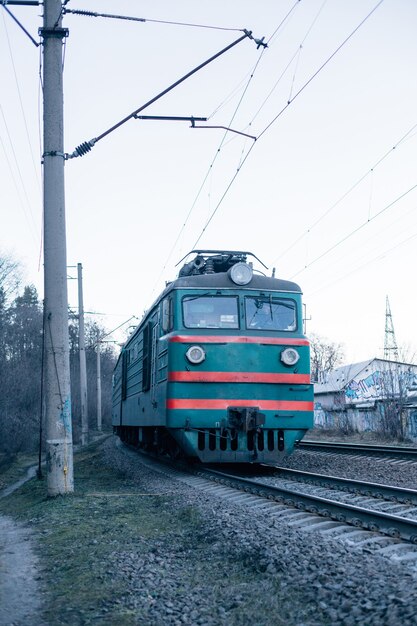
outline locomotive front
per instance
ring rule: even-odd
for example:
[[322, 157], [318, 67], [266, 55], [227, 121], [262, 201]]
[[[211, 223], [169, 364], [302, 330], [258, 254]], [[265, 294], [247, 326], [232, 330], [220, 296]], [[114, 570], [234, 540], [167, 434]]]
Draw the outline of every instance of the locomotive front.
[[254, 273], [247, 259], [248, 252], [193, 251], [198, 254], [193, 261], [184, 265], [177, 280], [173, 282], [166, 308], [172, 321], [168, 331], [161, 339], [167, 353], [166, 428], [186, 455], [197, 457], [204, 462], [275, 462], [292, 451], [295, 444], [313, 424], [313, 387], [310, 383], [309, 343], [303, 333], [301, 290], [295, 283]]

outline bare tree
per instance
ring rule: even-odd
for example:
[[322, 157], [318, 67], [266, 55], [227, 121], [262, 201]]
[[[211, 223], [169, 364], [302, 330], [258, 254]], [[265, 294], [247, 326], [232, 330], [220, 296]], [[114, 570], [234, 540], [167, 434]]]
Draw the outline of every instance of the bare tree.
[[0, 388], [0, 450], [11, 453], [21, 450], [30, 451], [36, 444], [40, 407], [40, 383], [42, 339], [42, 310], [38, 300], [36, 290], [33, 286], [29, 286], [24, 289], [22, 296], [18, 296], [9, 306], [3, 306], [1, 313], [1, 330], [0, 373], [2, 384]]
[[12, 296], [17, 293], [21, 282], [22, 271], [19, 262], [13, 259], [11, 255], [0, 251], [0, 289], [2, 290], [4, 298], [7, 300]]
[[[79, 363], [79, 330], [78, 315], [70, 314], [69, 330], [70, 350], [71, 384], [72, 409], [74, 441], [78, 441], [80, 436], [81, 406]], [[89, 429], [95, 430], [96, 426], [97, 404], [97, 397], [94, 391], [96, 384], [97, 369], [96, 346], [97, 337], [107, 333], [100, 325], [88, 319], [85, 324], [86, 355], [87, 367], [87, 379], [88, 387], [91, 391], [88, 396]], [[113, 371], [117, 357], [113, 344], [103, 344], [101, 348], [102, 407], [103, 413], [103, 427], [111, 428], [112, 396], [112, 388], [111, 383]]]
[[325, 379], [325, 375], [339, 365], [340, 365], [344, 357], [344, 350], [342, 344], [333, 342], [322, 336], [313, 333], [309, 335], [310, 345], [311, 371], [312, 382], [323, 382]]
[[379, 402], [380, 426], [381, 433], [387, 437], [402, 440], [406, 439], [407, 429], [407, 414], [406, 407], [408, 399], [408, 389], [414, 376], [409, 367], [402, 363], [387, 361], [380, 375], [381, 377], [380, 381], [381, 399]]
[[[20, 280], [19, 264], [8, 257], [2, 257], [0, 252], [0, 440], [0, 453], [12, 455], [20, 451], [34, 451], [38, 445], [41, 395], [43, 333], [43, 315], [42, 306], [34, 286], [25, 286], [20, 295], [16, 290]], [[116, 356], [114, 350], [110, 345], [102, 349], [102, 401], [104, 426], [111, 427], [111, 378]], [[76, 425], [79, 421], [79, 394], [78, 323], [75, 318], [70, 320], [69, 328], [73, 391], [74, 400], [72, 414]], [[91, 379], [91, 387], [95, 385], [96, 371], [96, 357], [94, 345], [98, 334], [103, 336], [107, 332], [92, 321], [87, 327], [87, 372]], [[96, 395], [91, 393], [90, 415], [96, 417]]]

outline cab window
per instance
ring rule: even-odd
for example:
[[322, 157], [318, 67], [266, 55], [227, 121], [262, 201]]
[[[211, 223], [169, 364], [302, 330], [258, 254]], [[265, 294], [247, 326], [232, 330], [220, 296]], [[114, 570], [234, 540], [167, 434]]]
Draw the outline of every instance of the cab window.
[[277, 298], [270, 296], [245, 297], [246, 329], [272, 330], [279, 331], [295, 331], [297, 326], [296, 308], [296, 304], [293, 300]]
[[184, 297], [182, 302], [184, 327], [189, 328], [204, 328], [227, 329], [239, 329], [238, 298], [234, 296], [226, 296], [194, 295]]

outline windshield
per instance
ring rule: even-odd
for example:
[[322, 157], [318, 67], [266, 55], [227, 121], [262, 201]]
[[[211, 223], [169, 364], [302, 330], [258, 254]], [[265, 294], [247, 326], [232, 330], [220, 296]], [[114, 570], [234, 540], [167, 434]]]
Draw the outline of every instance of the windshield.
[[237, 297], [231, 296], [210, 296], [206, 294], [201, 296], [196, 295], [192, 296], [188, 296], [183, 299], [183, 314], [184, 326], [187, 328], [220, 328], [239, 329], [238, 306], [238, 301]]
[[294, 331], [296, 328], [296, 304], [293, 300], [285, 299], [280, 299], [270, 296], [264, 296], [254, 297], [245, 297], [246, 329], [274, 330], [279, 331]]

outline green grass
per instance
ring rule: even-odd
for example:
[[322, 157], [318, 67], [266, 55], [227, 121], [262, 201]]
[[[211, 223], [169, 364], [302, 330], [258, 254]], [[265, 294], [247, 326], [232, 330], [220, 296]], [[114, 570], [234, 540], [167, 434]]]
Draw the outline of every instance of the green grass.
[[[0, 512], [25, 523], [33, 532], [40, 566], [40, 584], [43, 602], [42, 626], [87, 626], [91, 624], [103, 626], [148, 626], [147, 613], [153, 602], [164, 602], [164, 581], [176, 585], [174, 593], [179, 603], [189, 604], [195, 592], [201, 601], [195, 605], [200, 612], [206, 605], [206, 615], [217, 615], [217, 608], [226, 607], [227, 615], [219, 616], [219, 623], [238, 626], [255, 623], [260, 626], [289, 624], [285, 617], [293, 610], [293, 601], [285, 592], [286, 612], [279, 596], [279, 580], [265, 581], [264, 559], [269, 545], [259, 550], [235, 540], [238, 530], [229, 522], [227, 534], [222, 535], [223, 519], [216, 520], [216, 513], [205, 515], [187, 501], [178, 502], [175, 495], [147, 492], [140, 479], [133, 480], [125, 473], [104, 464], [100, 449], [102, 442], [96, 442], [75, 456], [74, 465], [76, 490], [73, 494], [48, 499], [45, 481], [33, 479], [6, 498], [0, 499]], [[141, 582], [141, 576], [154, 572], [162, 584], [153, 587]]]
[[[47, 591], [47, 598], [43, 619], [49, 624], [80, 624], [97, 623], [109, 625], [122, 623], [127, 625], [135, 623], [134, 614], [121, 605], [114, 604], [114, 600], [126, 593], [123, 578], [113, 573], [111, 556], [114, 551], [139, 550], [145, 555], [149, 550], [149, 542], [167, 534], [175, 527], [194, 528], [198, 525], [198, 514], [191, 506], [177, 512], [173, 502], [173, 497], [165, 494], [148, 494], [136, 483], [130, 480], [123, 474], [103, 465], [99, 458], [98, 444], [94, 444], [75, 457], [74, 469], [75, 493], [55, 498], [47, 498], [45, 481], [34, 479], [26, 483], [17, 491], [0, 501], [0, 513], [13, 517], [29, 525], [35, 534], [42, 570], [41, 575], [43, 588]], [[57, 614], [61, 616], [59, 622], [55, 621]]]
[[38, 460], [37, 454], [24, 454], [12, 455], [0, 454], [0, 490], [5, 488], [23, 478], [24, 478], [29, 467], [37, 465]]

